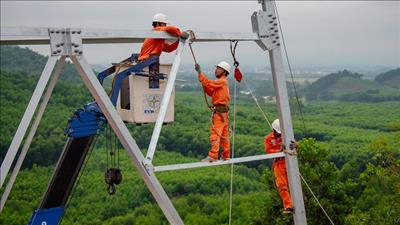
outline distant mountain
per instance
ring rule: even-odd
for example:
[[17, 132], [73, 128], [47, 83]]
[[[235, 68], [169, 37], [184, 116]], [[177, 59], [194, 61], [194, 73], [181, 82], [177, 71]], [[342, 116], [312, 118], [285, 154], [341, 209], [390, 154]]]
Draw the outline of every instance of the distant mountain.
[[375, 79], [375, 80], [381, 84], [387, 85], [396, 88], [400, 88], [400, 68], [397, 68], [378, 75]]
[[332, 100], [351, 101], [374, 102], [396, 100], [400, 100], [400, 93], [394, 87], [382, 83], [398, 79], [397, 76], [393, 76], [394, 72], [387, 72], [389, 75], [382, 74], [382, 78], [377, 78], [383, 82], [379, 82], [374, 80], [366, 80], [362, 79], [363, 75], [358, 73], [354, 73], [348, 70], [344, 70], [324, 76], [302, 90], [303, 93], [308, 100]]
[[[0, 48], [0, 52], [1, 56], [0, 58], [1, 70], [16, 71], [22, 72], [28, 75], [33, 76], [39, 76], [41, 73], [46, 63], [48, 57], [42, 55], [27, 48], [23, 48], [16, 46], [5, 46], [1, 45]], [[70, 81], [76, 83], [81, 83], [81, 79], [78, 73], [75, 69], [74, 65], [66, 61], [60, 79]]]

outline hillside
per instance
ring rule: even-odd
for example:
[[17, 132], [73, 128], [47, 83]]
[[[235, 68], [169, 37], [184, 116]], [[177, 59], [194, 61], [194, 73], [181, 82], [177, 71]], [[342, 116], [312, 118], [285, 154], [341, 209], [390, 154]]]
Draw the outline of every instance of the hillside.
[[[12, 46], [0, 45], [0, 52], [1, 56], [0, 58], [1, 70], [18, 71], [26, 74], [32, 76], [36, 76], [40, 75], [48, 58], [44, 56], [27, 48], [21, 48], [17, 46]], [[74, 65], [66, 61], [60, 79], [70, 81], [74, 83], [80, 82], [80, 76], [76, 71]]]
[[[64, 137], [64, 129], [68, 119], [72, 114], [76, 108], [81, 107], [91, 100], [89, 93], [82, 85], [60, 80], [56, 86], [42, 121], [38, 129], [38, 134], [35, 139], [41, 144], [32, 145], [31, 149], [28, 156], [29, 160], [25, 161], [25, 165], [32, 166], [33, 162], [43, 165], [49, 165], [55, 162], [57, 155], [62, 149]], [[0, 123], [3, 124], [0, 128], [0, 158], [3, 158], [12, 139], [14, 133], [29, 101], [36, 84], [39, 78], [37, 72], [30, 75], [24, 72], [16, 71], [1, 70], [0, 77], [0, 101], [1, 105], [0, 116]], [[44, 157], [49, 150], [53, 151], [57, 154], [51, 154]]]
[[400, 68], [397, 68], [378, 75], [375, 79], [375, 80], [381, 84], [382, 84], [393, 87], [399, 89], [400, 87]]
[[[395, 89], [396, 83], [395, 82], [398, 78], [396, 73], [388, 71], [388, 75], [383, 74], [380, 78], [378, 75], [377, 80], [366, 80], [362, 79], [363, 75], [358, 73], [354, 73], [348, 70], [344, 70], [331, 74], [327, 75], [319, 79], [310, 85], [302, 89], [301, 92], [309, 100], [334, 100], [347, 101], [370, 102], [393, 101], [400, 100], [400, 93], [396, 87]], [[390, 82], [394, 82], [392, 86], [386, 84]], [[378, 82], [379, 79], [382, 82]]]
[[[295, 136], [300, 142], [299, 157], [300, 171], [336, 224], [355, 225], [377, 224], [382, 225], [399, 224], [400, 194], [398, 190], [400, 183], [400, 119], [400, 101], [372, 103], [325, 101], [311, 101], [305, 103], [303, 108], [306, 131], [300, 117], [293, 115]], [[99, 136], [70, 198], [61, 225], [129, 224], [148, 225], [168, 224], [166, 220], [132, 165], [126, 152], [122, 149], [120, 155], [123, 181], [117, 188], [117, 194], [111, 197], [107, 194], [104, 178], [107, 156], [105, 136], [103, 131]], [[67, 138], [63, 133], [67, 121], [75, 109], [92, 100], [85, 88], [69, 81], [59, 81], [29, 151], [22, 170], [0, 217], [0, 224], [15, 225], [25, 224], [38, 204], [49, 180], [60, 152]], [[223, 166], [161, 173], [157, 176], [186, 224], [201, 225], [228, 224], [230, 166]], [[187, 162], [197, 162], [206, 155], [209, 148], [209, 128], [210, 116], [201, 93], [179, 91], [176, 96], [174, 123], [163, 127], [155, 156], [155, 165], [162, 165]], [[235, 165], [234, 170], [232, 224], [283, 225], [293, 224], [292, 218], [281, 215], [282, 206], [274, 184], [269, 161]], [[1, 69], [0, 98], [0, 135], [1, 152], [0, 157], [2, 161], [38, 79], [38, 75]], [[264, 119], [250, 98], [242, 96], [237, 103], [235, 146], [235, 157], [264, 153], [263, 138], [270, 130]], [[303, 185], [304, 200], [309, 225], [329, 224], [307, 188]], [[145, 155], [154, 124], [138, 126], [128, 124], [128, 129]], [[277, 116], [275, 104], [261, 104], [270, 121]], [[26, 64], [21, 63], [21, 71], [27, 71]]]

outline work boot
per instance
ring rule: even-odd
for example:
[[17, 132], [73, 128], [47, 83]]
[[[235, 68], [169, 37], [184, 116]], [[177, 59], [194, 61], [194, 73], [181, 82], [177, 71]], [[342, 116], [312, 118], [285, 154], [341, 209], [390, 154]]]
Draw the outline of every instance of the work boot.
[[292, 214], [294, 210], [292, 209], [294, 208], [284, 208], [282, 212], [284, 214]]
[[209, 156], [207, 156], [207, 157], [201, 160], [201, 162], [215, 162], [219, 160], [212, 158]]

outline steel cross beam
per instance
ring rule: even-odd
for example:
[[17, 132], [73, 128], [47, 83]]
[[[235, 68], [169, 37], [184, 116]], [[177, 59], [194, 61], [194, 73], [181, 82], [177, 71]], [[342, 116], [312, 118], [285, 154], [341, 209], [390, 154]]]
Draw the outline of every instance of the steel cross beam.
[[46, 91], [36, 116], [29, 133], [24, 143], [24, 144], [14, 168], [0, 201], [0, 214], [4, 207], [15, 181], [24, 160], [29, 149], [31, 143], [41, 120], [55, 86], [60, 76], [63, 66], [65, 62], [65, 56], [61, 56], [56, 65], [54, 73]]
[[219, 166], [224, 165], [234, 164], [248, 162], [257, 161], [282, 157], [285, 157], [285, 155], [282, 151], [278, 153], [266, 154], [260, 155], [243, 157], [237, 158], [233, 158], [229, 160], [224, 160], [226, 161], [221, 160], [214, 162], [199, 162], [187, 163], [171, 165], [155, 166], [154, 168], [154, 172], [159, 172], [175, 170], [189, 169], [203, 167]]
[[[83, 44], [95, 44], [118, 43], [142, 43], [145, 38], [157, 38], [171, 40], [176, 40], [177, 37], [172, 36], [165, 32], [144, 30], [128, 30], [106, 29], [75, 29], [71, 28], [71, 30], [80, 30]], [[1, 26], [1, 37], [0, 44], [15, 45], [37, 45], [50, 44], [49, 29], [58, 29], [56, 28], [45, 28], [35, 27], [31, 28], [9, 27], [5, 27]], [[195, 32], [196, 37], [193, 41], [197, 42], [222, 41], [238, 40], [239, 41], [255, 41], [259, 40], [258, 34], [252, 33], [230, 32]]]
[[[1, 167], [1, 182], [3, 183], [6, 176], [32, 118], [41, 97], [55, 65], [60, 55], [63, 63], [66, 57], [70, 57], [83, 80], [118, 137], [132, 159], [134, 165], [138, 170], [141, 176], [169, 222], [172, 224], [183, 224], [183, 222], [152, 170], [148, 170], [143, 163], [144, 157], [132, 136], [115, 109], [105, 91], [99, 82], [96, 76], [85, 59], [82, 55], [80, 34], [74, 29], [49, 29], [46, 34], [50, 36], [52, 53], [43, 71], [33, 95], [18, 129], [16, 133]], [[57, 68], [56, 75], [51, 84], [42, 103], [40, 111], [37, 117], [24, 147], [25, 151], [21, 154], [14, 171], [18, 171], [31, 141], [41, 117], [46, 107], [47, 103], [55, 84], [62, 66], [61, 61]]]
[[0, 187], [2, 187], [11, 166], [14, 160], [23, 139], [27, 130], [38, 105], [42, 95], [49, 80], [52, 72], [58, 59], [58, 56], [50, 56], [43, 70], [39, 80], [30, 100], [23, 116], [11, 143], [6, 155], [1, 165], [0, 172]]
[[166, 112], [168, 107], [172, 92], [173, 92], [176, 78], [181, 60], [181, 56], [185, 46], [187, 42], [186, 40], [182, 40], [179, 45], [177, 51], [168, 79], [164, 93], [161, 101], [160, 108], [155, 125], [153, 129], [153, 132], [144, 163], [146, 165], [151, 164], [156, 148], [163, 123], [165, 118]]
[[[53, 44], [51, 36], [59, 34], [50, 34], [51, 29], [43, 28], [21, 28], [1, 27], [1, 35], [0, 44], [32, 45], [39, 44], [50, 44], [52, 49], [52, 55], [49, 59], [27, 108], [1, 167], [1, 187], [12, 163], [38, 104], [53, 68], [59, 55], [71, 57], [85, 84], [98, 103], [101, 109], [123, 145], [128, 152], [134, 164], [168, 220], [172, 224], [184, 224], [161, 185], [155, 176], [154, 171], [166, 171], [167, 167], [163, 166], [153, 169], [151, 163], [144, 165], [145, 158], [111, 103], [107, 95], [88, 64], [82, 54], [81, 44], [128, 43], [141, 43], [145, 38], [178, 39], [163, 32], [129, 30], [69, 29], [61, 29], [64, 37], [58, 38], [59, 44]], [[282, 51], [280, 47], [280, 40], [277, 35], [278, 29], [269, 24], [276, 25], [273, 21], [265, 21], [276, 18], [274, 0], [259, 0], [264, 10], [252, 15], [254, 33], [196, 32], [196, 41], [200, 42], [236, 40], [243, 41], [255, 41], [264, 50], [269, 50], [270, 61], [277, 98], [279, 117], [285, 146], [289, 146], [291, 140], [294, 140], [292, 124], [283, 67]], [[298, 167], [297, 156], [281, 153], [284, 154], [287, 166], [290, 190], [295, 209], [294, 220], [296, 225], [307, 224]], [[270, 155], [238, 158], [223, 162], [215, 162], [214, 165], [221, 165], [260, 160]], [[184, 167], [189, 168], [201, 167], [206, 164], [195, 163], [190, 165], [171, 165], [180, 169]], [[80, 38], [72, 40], [71, 32], [78, 32]], [[69, 42], [65, 42], [68, 48], [62, 46], [64, 40], [69, 38]], [[261, 23], [254, 24], [254, 20]], [[162, 120], [160, 116], [157, 120]]]
[[133, 164], [136, 168], [166, 217], [171, 224], [183, 224], [182, 220], [177, 212], [168, 196], [156, 177], [153, 171], [147, 169], [143, 163], [144, 157], [135, 141], [119, 115], [118, 114], [107, 94], [89, 65], [83, 56], [77, 55], [79, 56], [71, 56], [71, 59], [82, 78], [86, 86], [96, 101], [111, 127], [112, 127], [115, 133], [118, 137], [121, 143], [127, 151], [132, 160]]

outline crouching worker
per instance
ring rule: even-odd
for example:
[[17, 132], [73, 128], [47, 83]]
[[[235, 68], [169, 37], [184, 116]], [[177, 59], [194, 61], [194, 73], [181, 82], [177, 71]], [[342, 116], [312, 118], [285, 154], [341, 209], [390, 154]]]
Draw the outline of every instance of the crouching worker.
[[[272, 167], [275, 179], [275, 184], [279, 192], [279, 194], [284, 206], [283, 213], [288, 214], [293, 212], [293, 208], [290, 193], [289, 194], [288, 179], [286, 169], [285, 158], [284, 157], [280, 158], [275, 158], [273, 161]], [[275, 153], [279, 152], [283, 150], [282, 145], [281, 131], [280, 126], [279, 119], [275, 119], [272, 124], [273, 131], [265, 137], [265, 150], [267, 154], [271, 153]]]
[[227, 62], [222, 61], [216, 66], [215, 71], [216, 80], [209, 79], [202, 73], [200, 65], [198, 64], [195, 65], [195, 69], [198, 73], [198, 78], [203, 87], [206, 94], [212, 98], [212, 109], [213, 111], [212, 122], [210, 126], [210, 139], [211, 149], [209, 152], [207, 157], [202, 160], [202, 162], [213, 162], [218, 160], [219, 156], [219, 150], [221, 146], [222, 150], [221, 160], [230, 160], [230, 151], [229, 128], [229, 117], [228, 119], [230, 97], [229, 90], [229, 86], [227, 78], [229, 74], [231, 67]]
[[[166, 52], [171, 52], [177, 49], [179, 42], [179, 40], [171, 44], [166, 43], [164, 39], [146, 38], [143, 43], [138, 59], [139, 62], [144, 61], [150, 58], [150, 57], [154, 57], [156, 62], [149, 66], [150, 72], [159, 72], [159, 57], [163, 51]], [[168, 22], [165, 14], [158, 13], [154, 15], [152, 24], [153, 28], [152, 31], [164, 31], [174, 36], [179, 37], [183, 39], [187, 39], [190, 35], [186, 32], [181, 32], [179, 28], [171, 26], [167, 26]]]

